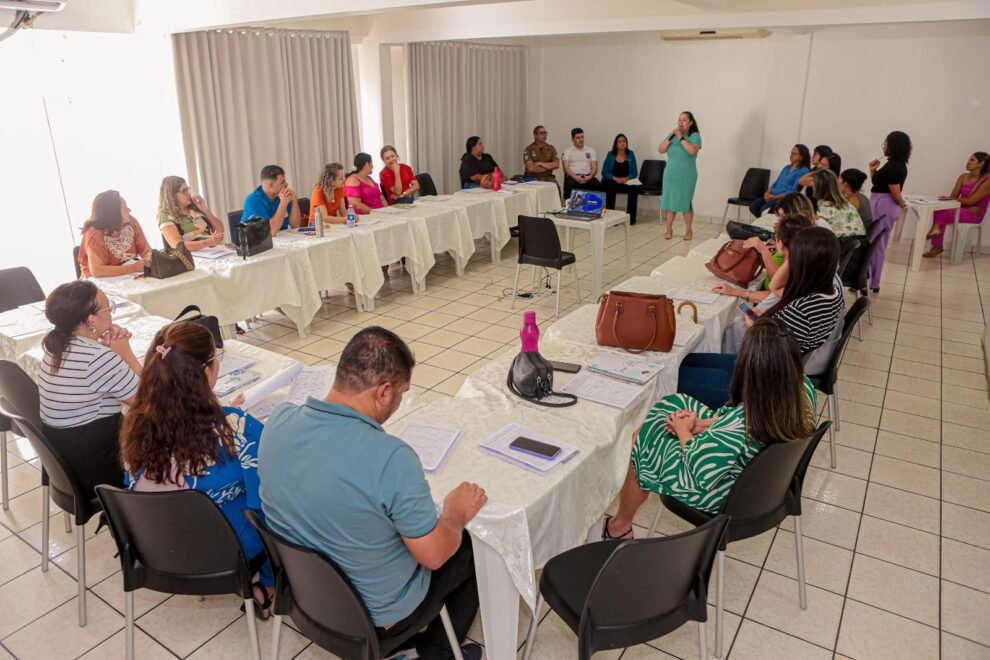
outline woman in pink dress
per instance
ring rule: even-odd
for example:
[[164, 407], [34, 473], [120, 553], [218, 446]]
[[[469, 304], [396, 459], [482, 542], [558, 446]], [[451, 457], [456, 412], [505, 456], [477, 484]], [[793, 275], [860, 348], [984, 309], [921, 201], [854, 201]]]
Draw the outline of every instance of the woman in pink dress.
[[370, 176], [373, 169], [372, 158], [368, 153], [357, 153], [354, 159], [354, 169], [344, 182], [344, 191], [347, 198], [347, 204], [354, 207], [356, 213], [361, 215], [370, 213], [374, 210], [388, 206], [379, 186]]
[[[980, 224], [985, 217], [990, 199], [990, 153], [979, 151], [971, 155], [966, 164], [966, 172], [960, 175], [949, 198], [960, 202], [959, 223]], [[932, 241], [932, 247], [922, 256], [933, 259], [943, 252], [943, 241], [946, 225], [953, 223], [955, 212], [952, 208], [935, 212], [933, 220], [933, 226], [927, 237]]]

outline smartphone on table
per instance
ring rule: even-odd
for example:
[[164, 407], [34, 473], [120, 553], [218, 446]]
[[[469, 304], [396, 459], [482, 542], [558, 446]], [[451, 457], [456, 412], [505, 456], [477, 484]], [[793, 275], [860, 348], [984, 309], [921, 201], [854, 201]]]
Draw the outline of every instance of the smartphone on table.
[[555, 458], [561, 451], [559, 447], [521, 436], [511, 442], [509, 446], [514, 450], [544, 459], [551, 460]]
[[555, 371], [559, 371], [565, 373], [577, 373], [581, 370], [581, 365], [570, 363], [549, 360], [550, 364]]

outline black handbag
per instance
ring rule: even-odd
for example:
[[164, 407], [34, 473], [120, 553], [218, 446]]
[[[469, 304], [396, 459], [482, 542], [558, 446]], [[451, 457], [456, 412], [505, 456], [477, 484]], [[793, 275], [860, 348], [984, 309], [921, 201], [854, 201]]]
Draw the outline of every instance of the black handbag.
[[150, 263], [144, 267], [144, 276], [149, 278], [166, 279], [195, 269], [195, 263], [190, 252], [181, 240], [175, 248], [167, 247], [163, 250], [152, 249]]
[[[553, 392], [553, 374], [554, 370], [551, 364], [537, 352], [520, 352], [514, 359], [507, 376], [507, 387], [513, 394], [528, 401], [542, 406], [559, 408], [571, 406], [577, 404], [577, 397], [573, 394]], [[549, 402], [541, 400], [550, 396], [558, 397], [568, 400], [559, 402]]]
[[[178, 314], [172, 322], [186, 321], [200, 324], [209, 330], [213, 336], [217, 348], [223, 348], [223, 341], [220, 329], [220, 325], [217, 317], [204, 315], [198, 306], [194, 305], [188, 305]], [[196, 312], [196, 315], [188, 318], [182, 318], [191, 312]]]
[[273, 241], [269, 221], [259, 217], [254, 217], [236, 226], [236, 234], [234, 241], [237, 254], [245, 258], [262, 253], [273, 248]]
[[764, 241], [768, 241], [772, 239], [774, 235], [773, 231], [750, 224], [733, 221], [729, 221], [726, 226], [726, 232], [733, 240], [745, 240], [752, 237], [757, 237]]

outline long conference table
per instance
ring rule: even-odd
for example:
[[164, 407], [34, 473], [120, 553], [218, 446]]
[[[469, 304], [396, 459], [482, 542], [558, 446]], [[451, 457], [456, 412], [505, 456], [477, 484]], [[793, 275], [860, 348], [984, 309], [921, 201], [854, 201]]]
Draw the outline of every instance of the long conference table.
[[[641, 356], [663, 365], [661, 371], [622, 409], [582, 399], [574, 406], [558, 410], [535, 405], [509, 393], [505, 377], [514, 355], [501, 355], [467, 378], [455, 397], [427, 403], [407, 401], [385, 427], [395, 433], [408, 421], [456, 426], [464, 433], [435, 473], [426, 474], [439, 509], [446, 494], [463, 480], [474, 481], [486, 489], [489, 501], [467, 528], [472, 535], [487, 658], [505, 660], [516, 657], [520, 599], [534, 609], [538, 592], [535, 571], [559, 553], [600, 536], [600, 517], [619, 492], [628, 464], [633, 437], [653, 403], [676, 390], [679, 364], [689, 352], [718, 350], [724, 329], [736, 315], [735, 298], [721, 296], [709, 304], [698, 304], [697, 324], [686, 309], [678, 316], [676, 345], [669, 353], [647, 352]], [[577, 455], [544, 474], [529, 471], [480, 449], [478, 444], [511, 421], [577, 447]], [[624, 354], [620, 349], [597, 346], [593, 327], [598, 305], [589, 304], [578, 308], [544, 329], [539, 348], [545, 358], [586, 365], [602, 351]], [[687, 256], [674, 258], [657, 267], [649, 277], [632, 277], [613, 290], [663, 294], [680, 289], [707, 291], [720, 281], [703, 266], [722, 242], [720, 238], [701, 245]], [[0, 314], [0, 357], [18, 361], [33, 376], [41, 358], [40, 341], [48, 326], [21, 310]], [[135, 347], [146, 346], [155, 330], [168, 321], [165, 317], [151, 315], [135, 303], [132, 309], [121, 308], [115, 319], [136, 331]], [[225, 350], [256, 360], [266, 378], [296, 361], [252, 345], [225, 341]], [[575, 376], [558, 373], [554, 385], [558, 390]]]
[[427, 275], [436, 262], [434, 254], [450, 253], [458, 274], [462, 274], [475, 251], [475, 239], [488, 238], [492, 260], [497, 262], [519, 215], [536, 215], [560, 208], [559, 190], [552, 182], [507, 183], [502, 191], [459, 191], [451, 195], [418, 198], [409, 208], [391, 207], [368, 214], [366, 225], [348, 229], [341, 225], [329, 227], [324, 237], [284, 230], [274, 237], [274, 249], [246, 259], [232, 255], [211, 259], [193, 253], [197, 269], [162, 281], [130, 275], [92, 279], [104, 290], [137, 303], [150, 314], [173, 319], [187, 304], [194, 304], [216, 316], [225, 328], [275, 308], [280, 308], [304, 336], [322, 303], [320, 291], [339, 289], [349, 282], [353, 287], [360, 310], [373, 311], [375, 298], [385, 281], [380, 267], [403, 260], [411, 276], [413, 292], [425, 291]]

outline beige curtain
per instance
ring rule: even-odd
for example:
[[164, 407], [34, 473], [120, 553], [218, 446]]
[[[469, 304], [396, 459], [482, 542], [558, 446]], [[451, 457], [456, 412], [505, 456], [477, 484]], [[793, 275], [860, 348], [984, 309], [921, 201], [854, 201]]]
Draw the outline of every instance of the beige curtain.
[[204, 194], [217, 214], [242, 209], [244, 197], [257, 186], [261, 167], [276, 163], [285, 169], [288, 182], [300, 197], [308, 197], [323, 165], [330, 161], [350, 163], [359, 146], [359, 132], [349, 35], [345, 32], [297, 31], [249, 28], [233, 30], [217, 30], [173, 35], [174, 58], [184, 145], [190, 186]]
[[452, 42], [409, 44], [409, 74], [411, 117], [411, 161], [419, 172], [430, 172], [441, 193], [460, 189], [458, 170], [466, 139], [473, 135], [481, 136], [487, 151], [493, 156], [506, 176], [521, 172], [523, 148], [528, 144], [528, 129], [524, 126], [526, 103], [526, 52], [524, 47], [497, 46]]

